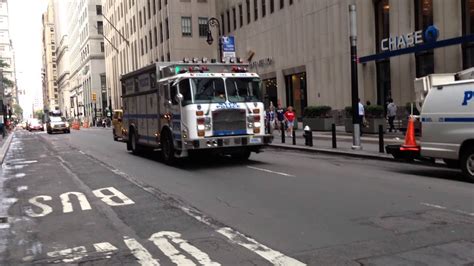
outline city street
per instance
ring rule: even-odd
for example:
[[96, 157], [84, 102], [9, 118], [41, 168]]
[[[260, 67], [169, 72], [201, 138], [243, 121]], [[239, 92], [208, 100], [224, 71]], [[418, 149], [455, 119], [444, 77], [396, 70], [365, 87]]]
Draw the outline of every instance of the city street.
[[62, 264], [109, 265], [139, 264], [144, 265], [305, 265], [404, 265], [421, 263], [425, 265], [465, 265], [474, 263], [474, 184], [465, 182], [459, 171], [440, 167], [291, 151], [270, 148], [259, 154], [252, 154], [248, 162], [238, 162], [222, 157], [184, 159], [174, 166], [167, 166], [160, 161], [158, 151], [137, 156], [127, 152], [125, 143], [113, 141], [111, 129], [91, 128], [64, 134], [49, 135], [43, 132], [16, 131], [1, 170], [0, 192], [1, 206], [9, 217], [0, 217], [0, 264], [5, 265], [58, 263]]

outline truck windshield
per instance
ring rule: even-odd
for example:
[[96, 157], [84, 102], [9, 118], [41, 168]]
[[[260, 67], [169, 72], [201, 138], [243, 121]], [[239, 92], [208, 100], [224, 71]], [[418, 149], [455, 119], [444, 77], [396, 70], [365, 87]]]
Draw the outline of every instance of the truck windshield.
[[192, 78], [191, 81], [191, 86], [192, 92], [194, 96], [194, 103], [222, 103], [226, 101], [224, 81], [222, 78]]
[[228, 99], [231, 102], [256, 102], [260, 101], [260, 83], [261, 85], [260, 79], [256, 78], [226, 78], [226, 84]]

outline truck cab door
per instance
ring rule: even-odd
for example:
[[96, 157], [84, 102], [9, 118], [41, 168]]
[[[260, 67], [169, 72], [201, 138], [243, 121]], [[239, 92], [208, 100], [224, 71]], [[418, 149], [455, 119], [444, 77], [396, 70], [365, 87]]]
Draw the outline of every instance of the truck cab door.
[[181, 107], [180, 102], [178, 98], [179, 90], [178, 83], [174, 81], [170, 81], [169, 85], [170, 99], [169, 104], [170, 102], [170, 107], [171, 119], [170, 124], [174, 140], [175, 140], [175, 146], [177, 140], [181, 140], [181, 131], [182, 127], [181, 120]]

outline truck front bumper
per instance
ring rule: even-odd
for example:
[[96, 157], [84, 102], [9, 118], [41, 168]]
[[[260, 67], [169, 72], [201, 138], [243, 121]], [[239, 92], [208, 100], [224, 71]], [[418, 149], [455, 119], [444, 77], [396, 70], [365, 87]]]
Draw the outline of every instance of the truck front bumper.
[[[210, 137], [199, 139], [189, 140], [185, 140], [182, 147], [186, 150], [212, 149], [221, 148], [244, 147], [252, 147], [265, 146], [270, 144], [273, 139], [273, 135], [267, 134], [269, 135], [260, 135], [256, 136], [250, 135], [239, 136], [217, 137]], [[181, 147], [180, 143], [178, 143], [178, 147]]]

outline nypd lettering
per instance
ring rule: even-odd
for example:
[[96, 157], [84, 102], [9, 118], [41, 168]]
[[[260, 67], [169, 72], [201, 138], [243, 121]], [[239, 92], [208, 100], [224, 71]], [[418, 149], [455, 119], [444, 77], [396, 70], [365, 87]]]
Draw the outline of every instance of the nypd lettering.
[[240, 107], [237, 103], [227, 102], [223, 103], [221, 103], [216, 106], [216, 109], [239, 109]]
[[474, 98], [474, 91], [465, 91], [464, 94], [464, 98], [462, 104], [462, 106], [467, 106], [471, 100], [472, 101]]

